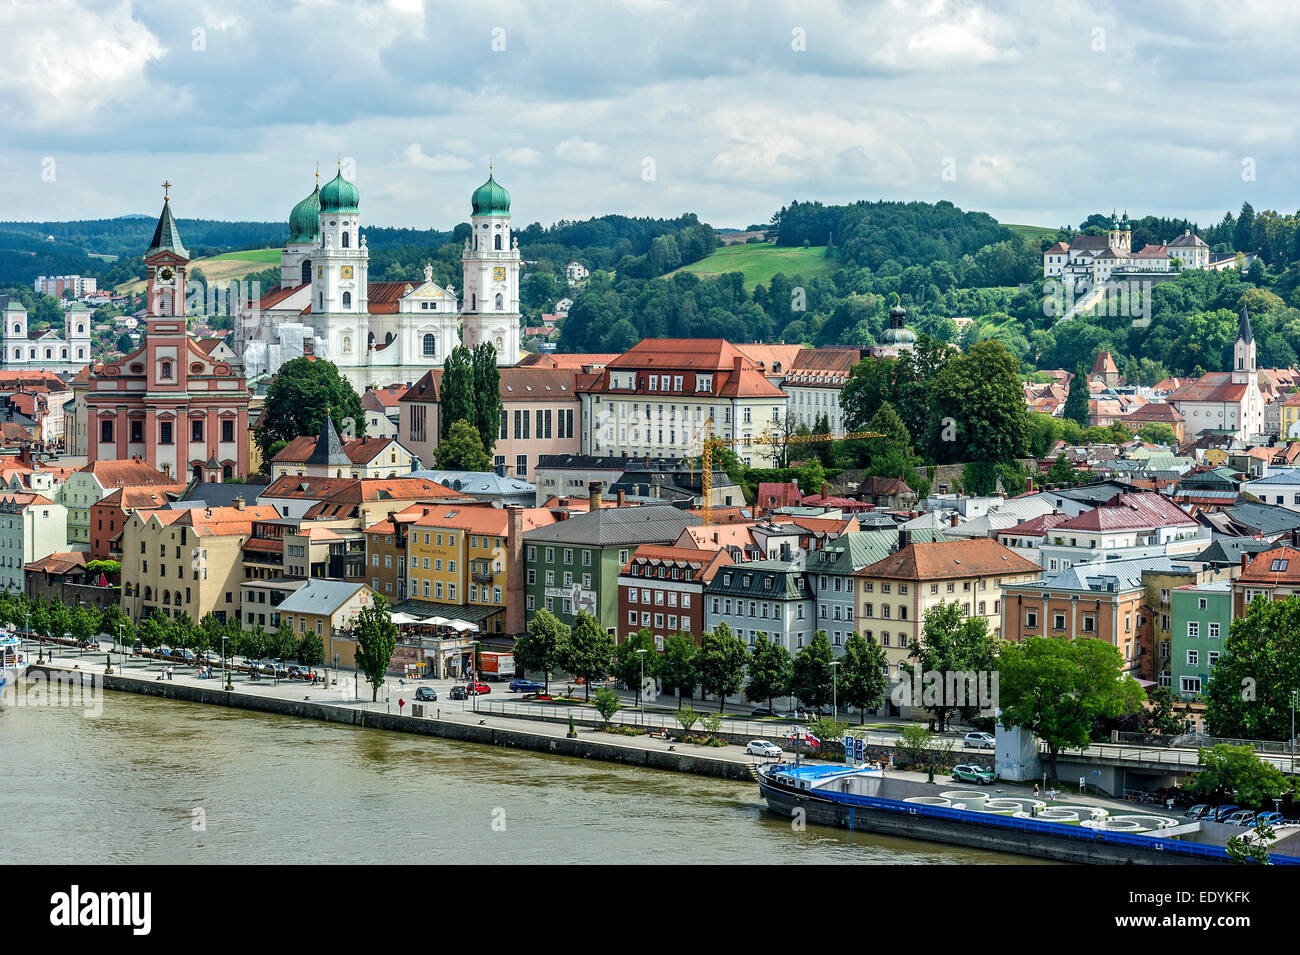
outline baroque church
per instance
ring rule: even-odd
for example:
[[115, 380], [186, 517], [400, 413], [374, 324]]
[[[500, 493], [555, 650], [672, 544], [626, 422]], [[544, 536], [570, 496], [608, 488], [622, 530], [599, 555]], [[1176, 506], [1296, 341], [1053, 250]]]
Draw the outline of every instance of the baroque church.
[[516, 365], [520, 352], [519, 276], [521, 260], [516, 239], [511, 235], [510, 194], [491, 176], [471, 196], [471, 232], [462, 251], [462, 291], [433, 282], [432, 267], [426, 264], [423, 280], [372, 282], [368, 279], [368, 249], [361, 225], [358, 188], [342, 176], [341, 167], [336, 177], [297, 204], [289, 216], [289, 240], [282, 251], [280, 284], [256, 302], [243, 302], [235, 321], [235, 351], [241, 355], [248, 378], [274, 373], [282, 363], [306, 354], [334, 362], [358, 391], [415, 381], [431, 367], [440, 367], [453, 348], [462, 343], [471, 349], [485, 341], [495, 346], [499, 365]]

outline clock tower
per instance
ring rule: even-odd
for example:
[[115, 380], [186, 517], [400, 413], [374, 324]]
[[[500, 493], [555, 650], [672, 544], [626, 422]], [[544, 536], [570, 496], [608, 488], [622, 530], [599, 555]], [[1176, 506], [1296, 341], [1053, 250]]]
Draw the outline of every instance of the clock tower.
[[186, 277], [189, 254], [182, 244], [169, 202], [170, 182], [164, 182], [164, 205], [149, 248], [143, 257], [147, 268], [147, 317], [184, 317], [186, 313], [185, 304]]
[[510, 194], [489, 175], [489, 179], [472, 194], [471, 234], [467, 239], [462, 253], [463, 281], [461, 310], [463, 343], [472, 350], [483, 342], [490, 342], [497, 351], [497, 365], [512, 366], [518, 362], [520, 349], [519, 275], [521, 259], [516, 240], [511, 235]]

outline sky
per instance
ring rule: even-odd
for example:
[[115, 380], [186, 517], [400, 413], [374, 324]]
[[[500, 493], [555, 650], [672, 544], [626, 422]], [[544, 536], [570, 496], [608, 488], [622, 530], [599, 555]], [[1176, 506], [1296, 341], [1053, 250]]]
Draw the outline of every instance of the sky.
[[0, 21], [0, 219], [69, 219], [157, 213], [166, 179], [179, 217], [279, 220], [312, 189], [317, 162], [325, 182], [342, 163], [360, 191], [363, 224], [448, 229], [469, 217], [469, 196], [493, 169], [512, 194], [515, 222], [552, 222], [611, 213], [671, 217], [690, 211], [718, 227], [746, 227], [793, 200], [947, 200], [1015, 224], [1074, 225], [1096, 210], [1187, 217], [1208, 226], [1243, 203], [1288, 214], [1300, 208], [1300, 158], [1296, 128], [1300, 90], [1300, 11], [1272, 0], [1146, 4], [1096, 2], [904, 0], [580, 0], [523, 2], [403, 0], [196, 0], [190, 3], [2, 0]]

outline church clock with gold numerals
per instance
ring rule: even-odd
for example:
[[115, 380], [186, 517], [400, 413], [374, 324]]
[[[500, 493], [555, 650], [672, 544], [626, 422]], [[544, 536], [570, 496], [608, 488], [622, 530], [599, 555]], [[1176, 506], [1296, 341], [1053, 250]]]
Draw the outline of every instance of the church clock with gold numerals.
[[499, 266], [494, 268], [493, 273], [493, 277], [496, 282], [505, 281], [506, 275], [506, 268]]
[[352, 279], [354, 274], [352, 266], [346, 265], [341, 267], [341, 278], [346, 279]]

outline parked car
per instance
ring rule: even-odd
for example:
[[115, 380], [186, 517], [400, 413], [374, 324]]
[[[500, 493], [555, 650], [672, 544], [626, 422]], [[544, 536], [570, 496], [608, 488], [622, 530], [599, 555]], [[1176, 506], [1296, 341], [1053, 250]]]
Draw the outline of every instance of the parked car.
[[755, 755], [772, 758], [780, 758], [782, 754], [782, 749], [774, 744], [766, 740], [751, 740], [747, 745], [745, 750], [746, 754]]
[[186, 649], [180, 649], [173, 652], [174, 657], [187, 664], [194, 664], [197, 658], [193, 651]]
[[490, 694], [491, 688], [488, 684], [480, 682], [468, 684], [466, 688], [467, 693], [471, 695], [483, 695]]
[[975, 764], [963, 764], [954, 767], [951, 774], [953, 779], [964, 782], [980, 784], [991, 784], [995, 778], [992, 770], [981, 767]]
[[1214, 812], [1214, 807], [1207, 804], [1196, 804], [1189, 808], [1184, 814], [1184, 818], [1196, 820], [1209, 817]]
[[1272, 811], [1259, 813], [1249, 824], [1250, 827], [1256, 827], [1261, 825], [1276, 826], [1284, 824], [1284, 817], [1280, 812]]
[[452, 700], [466, 700], [469, 694], [468, 693], [465, 686], [458, 685], [452, 687], [449, 694], [449, 698]]
[[1230, 814], [1225, 818], [1220, 821], [1228, 825], [1249, 826], [1257, 815], [1257, 811], [1246, 809], [1241, 809]]
[[1220, 822], [1224, 822], [1229, 815], [1239, 810], [1240, 807], [1230, 804], [1226, 804], [1216, 808], [1212, 814], [1207, 814], [1206, 819], [1211, 821]]
[[751, 714], [752, 718], [771, 718], [788, 719], [792, 718], [790, 715], [773, 709], [768, 707], [758, 707], [753, 710]]
[[534, 693], [539, 693], [545, 691], [545, 684], [536, 681], [524, 679], [517, 679], [510, 683], [509, 688], [511, 692]]
[[988, 733], [982, 732], [973, 732], [965, 734], [964, 741], [965, 746], [969, 748], [986, 749], [996, 749], [996, 741], [994, 736]]
[[156, 652], [156, 656], [165, 658], [169, 658], [172, 656], [172, 652], [169, 648], [165, 647], [160, 647]]
[[436, 702], [438, 698], [436, 691], [429, 687], [418, 687], [413, 698], [417, 701], [426, 702]]
[[132, 647], [132, 653], [137, 654], [141, 653], [143, 649], [143, 645], [141, 641], [136, 640]]

